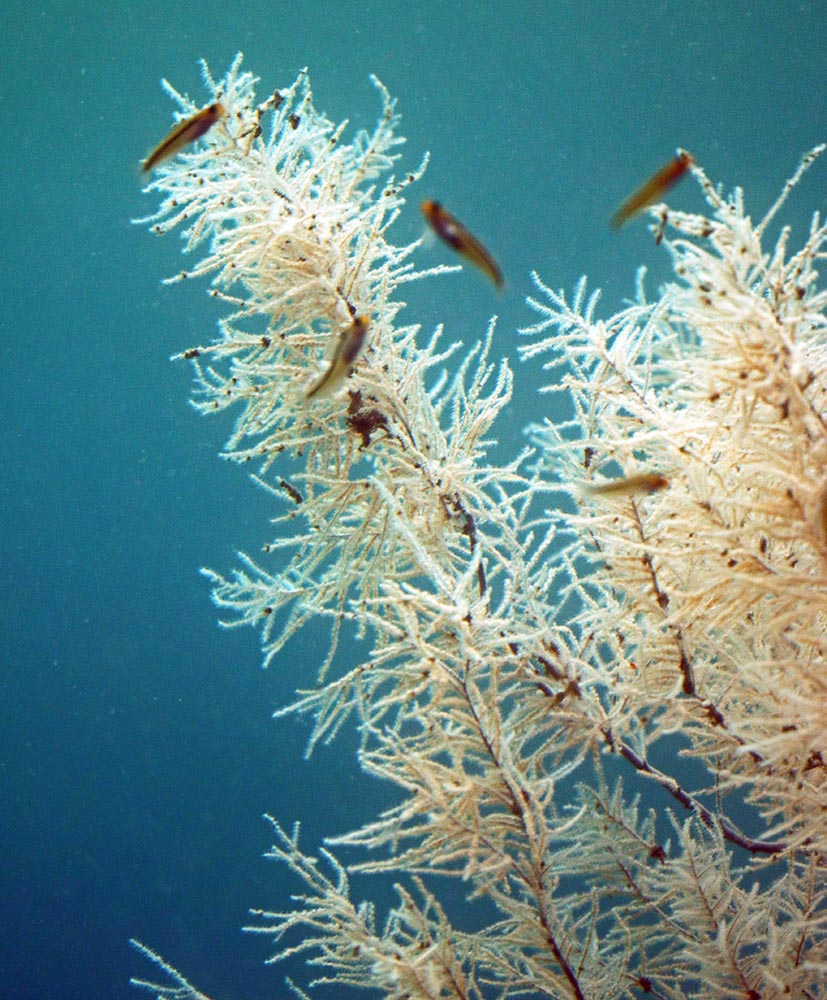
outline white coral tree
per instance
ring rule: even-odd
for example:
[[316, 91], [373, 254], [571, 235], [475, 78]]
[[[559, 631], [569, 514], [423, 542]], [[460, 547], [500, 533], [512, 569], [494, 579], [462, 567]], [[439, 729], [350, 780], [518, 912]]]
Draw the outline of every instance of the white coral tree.
[[[256, 912], [252, 929], [279, 942], [273, 960], [302, 956], [310, 972], [298, 995], [319, 986], [373, 988], [387, 998], [573, 997], [816, 997], [826, 975], [827, 826], [825, 648], [827, 528], [824, 296], [815, 283], [826, 232], [817, 216], [804, 247], [792, 254], [786, 228], [767, 252], [767, 230], [799, 173], [761, 224], [751, 223], [739, 192], [727, 200], [695, 169], [710, 206], [708, 217], [661, 211], [661, 240], [674, 259], [675, 283], [604, 322], [581, 284], [573, 302], [543, 286], [527, 355], [549, 352], [573, 411], [571, 421], [532, 429], [542, 458], [498, 466], [491, 459], [492, 424], [512, 393], [511, 370], [490, 360], [492, 331], [462, 358], [435, 333], [422, 343], [418, 327], [397, 327], [400, 285], [427, 275], [385, 237], [420, 171], [396, 177], [397, 111], [383, 87], [380, 124], [352, 138], [314, 110], [307, 78], [257, 104], [253, 79], [236, 61], [221, 81], [204, 72], [208, 102], [220, 101], [227, 112], [199, 144], [160, 166], [148, 188], [164, 196], [150, 223], [159, 233], [182, 225], [186, 251], [201, 254], [186, 275], [209, 275], [212, 294], [230, 307], [215, 341], [184, 351], [196, 368], [195, 406], [206, 412], [232, 406], [238, 414], [226, 457], [256, 464], [255, 480], [281, 508], [262, 552], [227, 577], [208, 571], [227, 623], [258, 626], [267, 664], [309, 621], [328, 620], [332, 639], [316, 685], [278, 714], [307, 713], [315, 719], [310, 748], [352, 718], [359, 729], [361, 767], [398, 789], [397, 804], [311, 854], [275, 819], [272, 853], [299, 881], [294, 910]], [[340, 331], [356, 314], [369, 316], [368, 346], [338, 393], [307, 399]], [[397, 902], [385, 916], [350, 892], [351, 873], [384, 872], [396, 879]], [[162, 998], [203, 996], [154, 952], [138, 946], [167, 976], [167, 984], [134, 981]], [[644, 474], [660, 476], [658, 492], [589, 492], [597, 482]], [[371, 655], [348, 664], [343, 640], [356, 634], [370, 643]], [[168, 87], [184, 118], [198, 107]], [[458, 886], [468, 902], [458, 914], [452, 902]]]

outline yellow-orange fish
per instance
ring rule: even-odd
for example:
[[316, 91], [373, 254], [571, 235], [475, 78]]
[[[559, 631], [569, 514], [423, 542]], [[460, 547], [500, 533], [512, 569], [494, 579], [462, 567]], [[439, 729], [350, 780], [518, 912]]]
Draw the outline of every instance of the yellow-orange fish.
[[661, 490], [669, 485], [669, 480], [665, 477], [658, 473], [643, 473], [595, 484], [591, 483], [585, 486], [586, 491], [593, 496], [629, 496], [643, 494], [647, 494]]
[[502, 289], [504, 282], [501, 270], [492, 256], [479, 240], [455, 217], [442, 206], [440, 202], [426, 199], [421, 206], [421, 211], [432, 228], [441, 239], [468, 259], [492, 280], [498, 289]]
[[613, 228], [618, 228], [643, 209], [654, 202], [684, 176], [694, 162], [692, 155], [682, 150], [677, 156], [660, 169], [639, 188], [625, 200], [613, 215], [610, 221]]
[[206, 133], [225, 113], [222, 103], [216, 102], [200, 110], [190, 117], [179, 122], [154, 150], [147, 157], [142, 164], [143, 171], [148, 171], [166, 159], [172, 156], [185, 146], [195, 141]]
[[327, 369], [306, 393], [308, 399], [318, 395], [325, 395], [333, 391], [350, 372], [363, 348], [369, 321], [368, 316], [357, 316], [350, 325], [340, 333], [331, 362]]

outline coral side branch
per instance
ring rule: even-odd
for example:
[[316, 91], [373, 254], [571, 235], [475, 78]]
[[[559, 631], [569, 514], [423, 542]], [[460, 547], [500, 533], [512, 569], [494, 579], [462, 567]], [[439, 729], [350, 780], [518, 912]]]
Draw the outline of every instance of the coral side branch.
[[[573, 502], [566, 520], [577, 540], [565, 559], [587, 558], [594, 568], [571, 582], [583, 597], [576, 625], [605, 665], [617, 696], [634, 702], [653, 733], [679, 733], [690, 742], [684, 754], [714, 763], [714, 780], [719, 791], [742, 797], [762, 814], [776, 850], [801, 846], [823, 852], [827, 847], [827, 770], [823, 759], [827, 697], [824, 681], [827, 646], [827, 406], [827, 293], [818, 289], [816, 265], [823, 253], [827, 230], [816, 214], [801, 250], [790, 251], [791, 230], [782, 228], [774, 248], [764, 249], [761, 238], [798, 179], [824, 148], [810, 152], [763, 220], [755, 226], [746, 214], [740, 191], [725, 200], [696, 166], [692, 168], [712, 207], [710, 218], [668, 212], [663, 243], [674, 261], [675, 277], [650, 304], [639, 286], [638, 302], [607, 321], [595, 319], [596, 298], [587, 299], [584, 283], [571, 303], [536, 280], [546, 300], [532, 303], [541, 316], [525, 353], [555, 352], [551, 364], [564, 370], [561, 386], [573, 404], [572, 422], [533, 428], [547, 467], [564, 483]], [[601, 482], [633, 482], [644, 473], [657, 476], [657, 490], [607, 492]]]

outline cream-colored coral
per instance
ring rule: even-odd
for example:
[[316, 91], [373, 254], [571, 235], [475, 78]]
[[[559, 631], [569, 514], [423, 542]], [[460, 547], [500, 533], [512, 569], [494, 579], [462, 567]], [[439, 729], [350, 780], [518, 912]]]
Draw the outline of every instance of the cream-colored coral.
[[[159, 233], [183, 224], [186, 251], [202, 253], [186, 274], [211, 277], [211, 293], [231, 310], [214, 341], [184, 351], [196, 369], [195, 405], [205, 413], [233, 406], [238, 417], [225, 454], [256, 467], [255, 480], [278, 505], [264, 550], [227, 577], [208, 571], [227, 623], [258, 626], [267, 664], [304, 625], [325, 618], [333, 636], [316, 685], [279, 714], [309, 713], [315, 722], [309, 748], [355, 718], [363, 769], [397, 788], [396, 805], [333, 839], [316, 859], [275, 821], [273, 854], [304, 886], [289, 913], [258, 911], [255, 929], [279, 941], [276, 958], [302, 955], [324, 985], [377, 988], [386, 998], [623, 997], [814, 996], [827, 972], [823, 658], [825, 583], [824, 295], [815, 284], [826, 233], [817, 219], [804, 248], [790, 257], [786, 229], [770, 251], [762, 247], [777, 207], [757, 226], [746, 215], [740, 193], [725, 201], [696, 168], [710, 205], [709, 217], [668, 213], [665, 240], [677, 278], [655, 298], [601, 321], [582, 284], [572, 304], [543, 285], [529, 355], [552, 350], [573, 408], [571, 421], [533, 431], [544, 455], [535, 473], [526, 454], [498, 467], [489, 454], [493, 427], [512, 390], [511, 369], [491, 359], [493, 327], [459, 362], [456, 346], [397, 323], [400, 286], [423, 275], [387, 233], [417, 172], [395, 178], [398, 118], [385, 89], [379, 125], [353, 139], [315, 111], [306, 77], [258, 105], [238, 60], [222, 81], [205, 74], [209, 101], [220, 100], [229, 112], [195, 147], [164, 163], [150, 187], [165, 199], [150, 223]], [[307, 400], [340, 330], [356, 314], [370, 317], [366, 348], [338, 393]], [[380, 924], [370, 903], [352, 900], [351, 872], [394, 874], [399, 903]], [[587, 494], [584, 483], [657, 472], [669, 485], [652, 493]], [[143, 984], [165, 997], [201, 995], [146, 948], [172, 985]], [[343, 635], [362, 637], [372, 648], [354, 663], [340, 656]], [[467, 899], [456, 925], [447, 901], [459, 890]], [[330, 848], [357, 858], [347, 869]], [[197, 106], [174, 93], [185, 116]]]
[[821, 755], [827, 747], [827, 551], [824, 534], [824, 499], [827, 482], [827, 294], [817, 288], [817, 262], [822, 256], [827, 230], [817, 216], [801, 250], [790, 252], [790, 230], [782, 229], [774, 247], [764, 248], [765, 233], [779, 206], [757, 225], [747, 216], [740, 191], [726, 201], [695, 168], [712, 210], [709, 218], [669, 211], [665, 240], [677, 278], [650, 304], [641, 303], [606, 321], [595, 321], [581, 289], [573, 306], [538, 282], [549, 301], [533, 303], [545, 318], [530, 332], [559, 331], [525, 351], [555, 350], [565, 371], [560, 388], [574, 396], [577, 431], [548, 426], [535, 432], [564, 481], [591, 480], [608, 467], [629, 476], [644, 470], [661, 472], [669, 486], [646, 496], [582, 497], [567, 521], [577, 533], [576, 549], [598, 560], [595, 571], [575, 584], [590, 592], [576, 625], [595, 644], [613, 648], [606, 669], [616, 697], [633, 702], [652, 734], [680, 732], [689, 744], [684, 751], [708, 762], [710, 780], [722, 792], [738, 792], [767, 819], [766, 835], [813, 850], [827, 850], [827, 772]]

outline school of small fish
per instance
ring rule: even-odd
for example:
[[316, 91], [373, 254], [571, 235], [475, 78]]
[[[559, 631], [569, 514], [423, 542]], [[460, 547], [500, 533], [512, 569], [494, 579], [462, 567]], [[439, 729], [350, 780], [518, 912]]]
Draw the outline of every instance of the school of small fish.
[[[421, 211], [427, 222], [439, 238], [480, 270], [501, 291], [505, 284], [501, 268], [484, 244], [455, 216], [438, 201], [429, 199], [421, 203]], [[350, 373], [363, 350], [369, 322], [368, 316], [356, 316], [350, 325], [340, 332], [329, 367], [305, 394], [308, 399], [334, 392]], [[681, 149], [675, 157], [657, 171], [641, 186], [625, 199], [610, 219], [611, 228], [618, 228], [653, 203], [683, 177], [694, 163], [694, 157]], [[227, 113], [221, 102], [214, 102], [179, 122], [142, 162], [142, 171], [149, 171], [204, 136]], [[665, 487], [669, 481], [658, 474], [645, 473], [587, 487], [592, 495], [601, 496], [645, 494]]]

